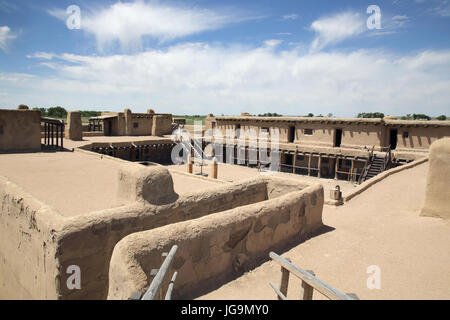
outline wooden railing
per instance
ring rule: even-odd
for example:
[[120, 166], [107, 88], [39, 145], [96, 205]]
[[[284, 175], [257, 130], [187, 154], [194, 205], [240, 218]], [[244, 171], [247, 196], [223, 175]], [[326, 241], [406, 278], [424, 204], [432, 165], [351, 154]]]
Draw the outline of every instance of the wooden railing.
[[44, 146], [47, 148], [64, 150], [63, 145], [64, 129], [65, 125], [63, 120], [41, 117], [41, 121], [44, 125]]
[[385, 171], [390, 163], [392, 159], [391, 146], [390, 144], [388, 147], [388, 150], [386, 152], [385, 159], [384, 157], [383, 171]]
[[300, 299], [305, 300], [312, 300], [314, 289], [329, 299], [334, 300], [358, 300], [358, 297], [354, 294], [347, 294], [343, 293], [316, 277], [313, 271], [306, 271], [292, 264], [290, 260], [282, 257], [270, 251], [270, 258], [281, 265], [281, 277], [280, 286], [276, 287], [271, 281], [269, 284], [274, 290], [279, 300], [287, 300], [287, 295], [290, 273], [291, 273], [302, 281], [302, 288], [300, 294]]
[[161, 269], [152, 269], [150, 275], [154, 277], [148, 289], [143, 295], [139, 292], [134, 292], [129, 299], [132, 300], [171, 300], [175, 282], [178, 274], [177, 272], [174, 272], [170, 281], [167, 285], [166, 279], [168, 279], [168, 272], [178, 249], [178, 245], [174, 245], [171, 249], [169, 253], [164, 253], [161, 255], [165, 258], [160, 268]]

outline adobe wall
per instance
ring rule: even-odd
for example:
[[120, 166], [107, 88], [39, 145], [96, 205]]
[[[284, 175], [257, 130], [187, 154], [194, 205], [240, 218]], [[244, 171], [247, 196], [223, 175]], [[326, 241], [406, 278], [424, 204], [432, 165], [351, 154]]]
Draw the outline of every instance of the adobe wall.
[[450, 189], [449, 185], [450, 179], [450, 138], [445, 138], [435, 142], [431, 145], [429, 159], [429, 165], [425, 197], [425, 202], [420, 215], [439, 217], [446, 219], [450, 219]]
[[[270, 250], [281, 250], [287, 246], [299, 243], [318, 230], [322, 225], [322, 211], [324, 200], [323, 187], [319, 184], [314, 184], [303, 190], [292, 190], [277, 198], [217, 213], [193, 220], [182, 222], [143, 232], [133, 234], [122, 239], [115, 248], [111, 260], [109, 275], [109, 288], [108, 299], [128, 299], [134, 291], [144, 292], [149, 285], [148, 276], [152, 268], [159, 268], [161, 261], [161, 253], [168, 252], [175, 243], [179, 248], [173, 263], [173, 270], [178, 272], [173, 299], [191, 299], [216, 288], [267, 260]], [[278, 178], [268, 178], [274, 183]]]
[[[154, 201], [146, 196], [153, 193], [163, 196], [170, 188], [171, 174], [163, 167], [146, 167], [134, 164], [150, 176], [166, 175], [165, 179], [152, 180], [147, 184], [141, 184], [141, 191], [136, 191], [134, 198], [127, 198], [131, 201], [125, 206], [69, 217], [62, 217], [55, 211], [22, 192], [11, 188], [12, 184], [3, 177], [0, 181], [0, 235], [1, 273], [4, 277], [0, 291], [0, 296], [11, 299], [19, 298], [40, 299], [103, 299], [107, 298], [109, 264], [113, 249], [117, 242], [129, 234], [159, 227], [172, 223], [198, 218], [213, 213], [227, 210], [265, 200], [268, 198], [266, 185], [262, 179], [253, 179], [234, 184], [223, 185], [200, 192], [186, 194], [179, 196], [175, 194], [173, 199], [166, 199], [162, 202]], [[71, 290], [67, 288], [66, 283], [69, 276], [66, 271], [70, 265], [78, 265], [81, 270], [81, 290]], [[124, 175], [135, 174], [125, 169], [119, 176], [129, 186], [129, 180], [123, 179]], [[142, 172], [134, 177], [142, 177]], [[126, 168], [133, 165], [125, 164]]]
[[[206, 129], [211, 128], [214, 122], [216, 128], [225, 136], [226, 129], [235, 130], [239, 124], [242, 129], [254, 129], [258, 134], [261, 128], [280, 128], [280, 143], [287, 143], [289, 139], [289, 127], [295, 126], [295, 136], [294, 143], [303, 146], [334, 147], [336, 129], [342, 129], [341, 148], [360, 149], [375, 146], [375, 150], [382, 150], [390, 144], [390, 129], [397, 129], [397, 151], [427, 151], [431, 143], [441, 138], [450, 136], [450, 121], [423, 121], [393, 120], [389, 118], [379, 119], [344, 118], [328, 118], [280, 117], [219, 117], [207, 116], [205, 124]], [[408, 138], [403, 135], [404, 131], [408, 132]]]
[[0, 152], [10, 152], [37, 151], [41, 151], [41, 137], [40, 128], [41, 116], [40, 111], [22, 110], [6, 110], [2, 109], [0, 112]]
[[79, 141], [83, 140], [83, 133], [81, 117], [81, 112], [79, 111], [69, 111], [67, 115], [67, 123], [65, 127], [65, 133], [64, 135], [66, 139], [69, 139], [75, 141]]
[[58, 282], [58, 262], [56, 258], [56, 246], [52, 236], [52, 228], [58, 229], [59, 221], [58, 216], [45, 204], [35, 199], [21, 188], [0, 175], [0, 295], [0, 299], [56, 299]]
[[152, 135], [155, 136], [160, 136], [170, 134], [172, 134], [172, 116], [167, 114], [157, 114], [153, 115], [153, 120]]
[[[408, 150], [415, 149], [428, 150], [432, 144], [434, 142], [444, 137], [450, 137], [450, 127], [439, 127], [429, 126], [425, 127], [421, 126], [421, 127], [397, 127], [397, 146], [396, 150]], [[407, 137], [404, 136], [406, 131]]]

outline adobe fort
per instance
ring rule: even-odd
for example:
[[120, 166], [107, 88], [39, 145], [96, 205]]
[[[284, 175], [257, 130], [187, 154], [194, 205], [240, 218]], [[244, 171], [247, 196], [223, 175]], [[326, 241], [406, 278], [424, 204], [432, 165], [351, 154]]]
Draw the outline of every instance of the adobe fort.
[[[389, 117], [377, 119], [239, 116], [208, 116], [200, 129], [174, 120], [171, 114], [157, 113], [150, 109], [144, 114], [130, 111], [103, 113], [84, 124], [78, 111], [70, 111], [66, 121], [44, 117], [22, 104], [18, 109], [0, 109], [0, 299], [125, 299], [148, 294], [164, 268], [174, 274], [173, 281], [165, 284], [174, 299], [275, 299], [280, 296], [295, 299], [300, 291], [304, 297], [320, 299], [320, 290], [310, 291], [300, 282], [281, 280], [280, 288], [270, 287], [269, 283], [277, 283], [281, 275], [276, 253], [305, 270], [314, 270], [315, 276], [343, 292], [354, 293], [360, 299], [448, 299], [450, 283], [450, 210], [450, 121], [407, 121]], [[373, 265], [380, 270], [382, 289], [368, 285]], [[276, 159], [277, 166], [271, 170], [267, 158]], [[173, 164], [174, 155], [186, 161]], [[73, 270], [79, 270], [79, 279], [74, 278]]]

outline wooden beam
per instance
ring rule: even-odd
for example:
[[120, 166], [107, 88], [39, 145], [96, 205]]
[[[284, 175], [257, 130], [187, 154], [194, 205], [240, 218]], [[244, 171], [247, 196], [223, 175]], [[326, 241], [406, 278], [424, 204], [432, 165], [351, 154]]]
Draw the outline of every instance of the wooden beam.
[[278, 255], [273, 252], [270, 252], [270, 257], [291, 273], [305, 282], [311, 286], [325, 296], [330, 299], [335, 300], [354, 300], [354, 298], [343, 293], [304, 270], [294, 265], [286, 259]]
[[[288, 270], [282, 266], [281, 267], [281, 275], [280, 286], [279, 290], [286, 298], [287, 294], [288, 287], [289, 281], [289, 276], [290, 274]], [[292, 261], [288, 258], [285, 260], [290, 262]], [[282, 298], [278, 296], [278, 300], [282, 300]]]
[[[300, 299], [303, 300], [312, 300], [313, 298], [313, 294], [314, 288], [306, 282], [304, 281], [302, 281], [300, 296]], [[313, 276], [315, 276], [315, 273], [311, 270], [305, 270]]]

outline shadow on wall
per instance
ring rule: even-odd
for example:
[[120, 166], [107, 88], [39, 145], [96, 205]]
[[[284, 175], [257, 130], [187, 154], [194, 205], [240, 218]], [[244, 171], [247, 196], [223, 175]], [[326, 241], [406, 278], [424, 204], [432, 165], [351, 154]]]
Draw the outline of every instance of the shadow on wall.
[[259, 179], [265, 186], [267, 200], [246, 205], [194, 219], [173, 224], [127, 236], [116, 245], [110, 262], [108, 299], [128, 299], [134, 291], [144, 292], [149, 285], [149, 276], [151, 269], [159, 268], [161, 261], [161, 253], [168, 252], [175, 243], [179, 248], [172, 267], [178, 272], [174, 299], [191, 299], [217, 288], [267, 260], [270, 251], [275, 250], [279, 252], [297, 244], [318, 233], [331, 231], [322, 225], [322, 212], [324, 200], [323, 187], [319, 184], [299, 185], [293, 180], [269, 177]]

